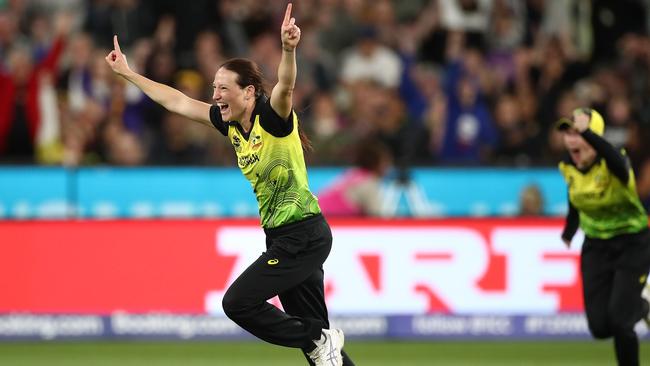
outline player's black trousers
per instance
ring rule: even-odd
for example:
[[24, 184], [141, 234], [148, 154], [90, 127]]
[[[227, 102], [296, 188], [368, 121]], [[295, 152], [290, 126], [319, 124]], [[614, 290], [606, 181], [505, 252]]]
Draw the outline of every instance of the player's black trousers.
[[[320, 338], [322, 328], [329, 329], [328, 315], [324, 294], [323, 264], [328, 256], [332, 245], [332, 237], [330, 227], [321, 214], [297, 222], [266, 230], [266, 251], [241, 274], [228, 289], [223, 298], [223, 307], [227, 316], [240, 326], [257, 337], [272, 344], [302, 349], [303, 353], [312, 351], [315, 347], [313, 340]], [[278, 295], [284, 309], [283, 311], [268, 303], [267, 300]], [[344, 365], [354, 365], [347, 355], [344, 355]]]
[[650, 231], [646, 230], [640, 233], [621, 235], [607, 240], [586, 238], [582, 248], [581, 263], [585, 309], [590, 331], [594, 338], [600, 339], [613, 337], [618, 364], [624, 366], [639, 365], [639, 347], [637, 335], [634, 330], [634, 325], [648, 313], [648, 305], [640, 296], [650, 268]]

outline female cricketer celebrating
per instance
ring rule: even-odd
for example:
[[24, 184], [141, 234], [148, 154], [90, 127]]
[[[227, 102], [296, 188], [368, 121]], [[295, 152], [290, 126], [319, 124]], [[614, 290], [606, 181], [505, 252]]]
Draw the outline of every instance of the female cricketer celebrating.
[[619, 365], [639, 365], [639, 343], [633, 326], [641, 319], [648, 317], [649, 303], [641, 297], [650, 267], [650, 233], [648, 229], [648, 218], [637, 195], [634, 175], [627, 157], [617, 150], [601, 137], [604, 131], [604, 120], [597, 111], [586, 108], [574, 110], [572, 118], [559, 120], [557, 126], [563, 133], [564, 144], [571, 158], [560, 163], [559, 168], [568, 186], [569, 210], [562, 238], [568, 247], [579, 225], [585, 235], [581, 256], [581, 266], [585, 311], [590, 331], [595, 338], [601, 339], [613, 337], [616, 356]]
[[[106, 58], [112, 70], [137, 86], [152, 99], [167, 109], [214, 128], [230, 139], [236, 153], [239, 167], [250, 182], [258, 200], [261, 223], [266, 235], [266, 251], [237, 278], [224, 295], [223, 306], [225, 313], [236, 323], [257, 337], [273, 344], [301, 349], [311, 364], [333, 366], [354, 365], [343, 351], [344, 336], [341, 330], [329, 328], [328, 316], [324, 297], [323, 264], [330, 252], [332, 241], [330, 228], [321, 214], [317, 200], [309, 189], [297, 116], [292, 109], [292, 96], [297, 72], [295, 51], [300, 38], [300, 31], [291, 15], [292, 4], [288, 4], [281, 28], [282, 54], [278, 70], [278, 81], [268, 98], [263, 89], [263, 78], [256, 64], [246, 59], [230, 59], [217, 70], [213, 85], [215, 106], [191, 99], [179, 91], [141, 76], [130, 69], [115, 36], [113, 49]], [[277, 294], [286, 313], [266, 301]]]

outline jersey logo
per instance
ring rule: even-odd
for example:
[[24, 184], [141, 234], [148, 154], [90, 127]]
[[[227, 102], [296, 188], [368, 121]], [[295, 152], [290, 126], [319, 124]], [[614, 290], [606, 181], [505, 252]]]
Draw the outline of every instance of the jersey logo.
[[271, 265], [271, 266], [275, 265], [279, 263], [279, 260], [277, 259], [271, 259], [267, 261], [267, 264]]
[[256, 134], [251, 137], [250, 143], [253, 150], [258, 150], [262, 145], [262, 139], [261, 135], [257, 134]]
[[250, 165], [259, 161], [259, 157], [257, 153], [254, 153], [250, 155], [240, 156], [238, 158], [238, 166], [243, 169]]
[[609, 181], [608, 177], [603, 175], [602, 173], [595, 174], [594, 181], [597, 187], [602, 188], [606, 187], [609, 183]]
[[239, 137], [237, 136], [233, 136], [232, 141], [232, 143], [234, 147], [236, 152], [241, 152], [241, 141]]
[[645, 275], [640, 276], [639, 281], [640, 284], [644, 284], [645, 283], [647, 279], [647, 275], [643, 274]]

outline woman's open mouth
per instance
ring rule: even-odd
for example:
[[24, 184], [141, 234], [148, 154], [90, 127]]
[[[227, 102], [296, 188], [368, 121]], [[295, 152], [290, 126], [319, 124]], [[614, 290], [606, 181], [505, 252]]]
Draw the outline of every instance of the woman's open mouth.
[[220, 109], [220, 112], [222, 115], [226, 113], [229, 109], [229, 105], [225, 103], [219, 103], [218, 105]]

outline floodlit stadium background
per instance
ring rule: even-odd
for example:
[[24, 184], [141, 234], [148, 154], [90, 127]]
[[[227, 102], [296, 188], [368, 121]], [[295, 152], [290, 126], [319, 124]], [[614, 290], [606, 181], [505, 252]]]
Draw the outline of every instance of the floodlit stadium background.
[[[421, 354], [422, 360], [403, 361], [405, 365], [429, 364], [429, 358], [477, 365], [470, 352], [453, 352], [453, 340], [476, 345], [487, 359], [507, 365], [510, 351], [515, 365], [525, 350], [507, 342], [518, 340], [572, 340], [575, 347], [557, 351], [569, 362], [590, 364], [612, 358], [608, 346], [578, 343], [590, 339], [584, 318], [578, 267], [580, 236], [567, 251], [559, 238], [566, 207], [566, 188], [554, 165], [564, 156], [560, 139], [552, 127], [555, 120], [578, 106], [596, 107], [608, 121], [605, 137], [630, 155], [643, 203], [650, 206], [650, 49], [648, 1], [567, 1], [468, 0], [351, 1], [297, 0], [293, 12], [303, 33], [299, 48], [295, 108], [315, 150], [306, 154], [312, 191], [318, 194], [354, 164], [354, 153], [359, 144], [376, 143], [388, 146], [395, 168], [383, 179], [382, 218], [330, 218], [335, 246], [325, 268], [327, 300], [334, 324], [344, 329], [351, 345], [368, 364], [380, 365], [379, 343], [404, 360]], [[113, 75], [103, 61], [117, 33], [131, 67], [155, 80], [171, 85], [196, 98], [209, 101], [214, 68], [229, 57], [248, 57], [259, 63], [272, 86], [279, 54], [279, 24], [286, 1], [64, 0], [0, 1], [0, 341], [29, 341], [28, 346], [63, 340], [105, 341], [176, 340], [190, 352], [202, 354], [200, 339], [235, 356], [222, 364], [252, 364], [251, 355], [274, 348], [246, 349], [250, 337], [223, 316], [220, 299], [228, 285], [264, 247], [254, 196], [238, 169], [228, 141], [214, 131], [168, 113]], [[0, 363], [27, 364], [28, 350], [13, 342], [0, 344]], [[496, 340], [509, 352], [491, 354], [477, 342]], [[143, 357], [163, 365], [164, 346]], [[101, 362], [111, 364], [111, 354], [134, 352], [117, 344]], [[442, 341], [450, 347], [432, 352], [432, 341]], [[74, 349], [74, 342], [67, 355], [101, 353]], [[532, 359], [555, 360], [544, 351]], [[644, 337], [648, 329], [639, 323], [638, 332]]]

